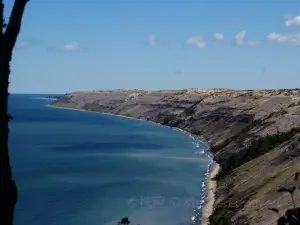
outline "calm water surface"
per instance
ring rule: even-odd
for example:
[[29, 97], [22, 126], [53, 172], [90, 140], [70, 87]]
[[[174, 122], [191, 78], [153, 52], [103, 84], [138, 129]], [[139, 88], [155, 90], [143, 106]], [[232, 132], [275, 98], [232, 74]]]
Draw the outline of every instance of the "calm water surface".
[[11, 95], [9, 109], [14, 118], [10, 125], [11, 132], [9, 145], [13, 176], [17, 183], [19, 191], [19, 199], [16, 206], [15, 225], [116, 225], [120, 218], [128, 216], [133, 224], [150, 225], [187, 225], [192, 223], [193, 210], [198, 206], [202, 195], [201, 186], [204, 179], [208, 163], [208, 156], [195, 153], [204, 148], [201, 144], [197, 145], [194, 140], [185, 134], [145, 122], [94, 113], [60, 109], [47, 107], [51, 100], [34, 99], [43, 95]]

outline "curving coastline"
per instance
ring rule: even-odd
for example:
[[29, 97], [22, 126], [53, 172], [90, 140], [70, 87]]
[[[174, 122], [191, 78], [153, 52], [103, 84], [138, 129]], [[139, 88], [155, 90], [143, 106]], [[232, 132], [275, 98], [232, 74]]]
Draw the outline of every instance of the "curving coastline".
[[[300, 89], [239, 91], [227, 89], [212, 89], [208, 90], [192, 89], [184, 90], [160, 91], [117, 90], [112, 91], [76, 92], [70, 93], [55, 101], [50, 105], [56, 107], [95, 112], [143, 120], [175, 129], [197, 137], [210, 148], [212, 158], [219, 165], [211, 169], [206, 181], [207, 197], [202, 210], [204, 225], [208, 224], [208, 217], [211, 225], [217, 225], [224, 221], [228, 224], [239, 225], [243, 224], [258, 225], [269, 225], [271, 221], [276, 221], [276, 215], [266, 209], [277, 206], [280, 210], [284, 210], [292, 206], [292, 202], [283, 198], [276, 192], [276, 187], [284, 185], [291, 185], [293, 181], [290, 174], [300, 171]], [[300, 203], [300, 193], [296, 193], [295, 200], [296, 204]], [[217, 180], [210, 180], [216, 174]]]
[[[145, 122], [151, 123], [157, 126], [166, 127], [174, 130], [180, 132], [184, 133], [189, 136], [193, 139], [196, 139], [207, 148], [203, 150], [205, 150], [207, 156], [211, 158], [211, 162], [208, 164], [206, 177], [204, 182], [205, 186], [203, 187], [204, 193], [201, 194], [206, 197], [202, 199], [205, 202], [198, 206], [199, 211], [196, 214], [195, 218], [200, 216], [199, 221], [200, 225], [209, 225], [209, 218], [213, 211], [215, 196], [216, 187], [216, 183], [213, 179], [219, 171], [220, 167], [218, 163], [214, 161], [212, 156], [209, 151], [210, 147], [209, 144], [201, 140], [191, 133], [179, 128], [166, 126], [159, 123], [154, 122], [142, 119], [138, 119], [136, 118], [108, 113], [95, 112], [87, 110], [81, 109], [75, 109], [71, 108], [59, 107], [51, 105], [47, 105], [47, 107], [61, 108], [62, 109], [80, 111], [86, 112], [90, 112], [119, 117], [124, 118], [138, 120]], [[193, 223], [198, 223], [193, 218], [192, 219]]]

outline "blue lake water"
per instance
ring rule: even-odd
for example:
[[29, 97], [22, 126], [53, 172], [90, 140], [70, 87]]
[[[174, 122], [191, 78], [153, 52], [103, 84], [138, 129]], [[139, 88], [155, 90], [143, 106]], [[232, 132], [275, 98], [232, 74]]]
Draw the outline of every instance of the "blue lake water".
[[60, 109], [47, 106], [52, 100], [34, 99], [44, 95], [10, 95], [9, 100], [9, 111], [14, 117], [10, 124], [10, 137], [9, 142], [11, 163], [13, 171], [13, 175], [18, 187], [18, 200], [15, 211], [15, 225], [116, 225], [120, 218], [129, 217], [133, 224], [150, 225], [187, 225], [192, 224], [191, 218], [195, 215], [194, 210], [199, 205], [202, 194], [202, 186], [209, 161], [207, 155], [195, 154], [205, 147], [197, 145], [196, 141], [187, 135], [170, 129], [161, 127], [145, 122], [88, 112]]

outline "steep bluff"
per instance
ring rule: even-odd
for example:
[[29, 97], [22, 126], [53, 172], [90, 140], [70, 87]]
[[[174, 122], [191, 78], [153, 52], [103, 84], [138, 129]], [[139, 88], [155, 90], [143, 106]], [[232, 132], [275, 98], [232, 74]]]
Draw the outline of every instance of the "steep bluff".
[[[293, 175], [300, 170], [300, 90], [281, 90], [241, 91], [226, 89], [213, 89], [209, 90], [193, 89], [156, 91], [132, 90], [125, 90], [82, 92], [76, 92], [67, 94], [53, 102], [53, 106], [122, 115], [147, 120], [182, 129], [199, 136], [204, 140], [210, 143], [214, 158], [222, 167], [217, 177], [217, 187], [215, 209], [211, 219], [211, 225], [231, 224], [238, 225], [248, 224], [253, 225], [268, 225], [275, 224], [279, 216], [267, 208], [278, 208], [281, 215], [293, 204], [290, 198], [284, 194], [276, 192], [279, 187], [290, 187], [293, 183]], [[300, 206], [300, 191], [296, 191], [294, 200], [296, 205]]]

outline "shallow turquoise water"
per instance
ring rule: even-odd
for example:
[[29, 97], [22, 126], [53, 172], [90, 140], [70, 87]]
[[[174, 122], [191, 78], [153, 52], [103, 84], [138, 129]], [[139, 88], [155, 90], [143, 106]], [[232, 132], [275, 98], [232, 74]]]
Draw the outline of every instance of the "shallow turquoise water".
[[197, 147], [194, 140], [182, 133], [145, 122], [94, 113], [60, 109], [45, 106], [52, 101], [48, 100], [33, 99], [38, 95], [11, 95], [9, 110], [15, 119], [10, 123], [11, 134], [10, 139], [10, 155], [14, 178], [17, 183], [19, 191], [19, 199], [16, 206], [15, 225], [30, 225], [115, 225], [121, 217], [128, 216], [133, 224], [150, 225], [187, 225], [192, 223], [193, 210], [199, 205], [202, 193], [201, 186], [207, 170], [208, 157], [204, 155], [194, 154], [204, 148], [201, 144]]

